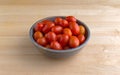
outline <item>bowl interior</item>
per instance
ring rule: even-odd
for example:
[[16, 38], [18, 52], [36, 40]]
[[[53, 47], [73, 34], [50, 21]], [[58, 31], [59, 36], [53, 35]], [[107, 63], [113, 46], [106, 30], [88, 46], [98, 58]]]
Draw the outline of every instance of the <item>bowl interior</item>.
[[85, 44], [87, 44], [88, 41], [90, 37], [90, 31], [86, 24], [85, 24], [79, 20], [77, 18], [77, 22], [79, 25], [83, 25], [84, 26], [86, 31], [85, 34], [86, 39], [85, 39], [84, 43], [79, 46], [75, 48], [71, 48], [66, 50], [55, 50], [46, 48], [37, 44], [33, 37], [34, 29], [36, 25], [38, 22], [42, 22], [44, 20], [48, 20], [55, 21], [53, 20], [57, 17], [60, 17], [64, 19], [66, 17], [64, 16], [51, 16], [53, 17], [48, 17], [37, 21], [37, 22], [33, 24], [30, 30], [30, 38], [33, 44], [39, 48], [41, 49], [42, 48], [44, 50], [55, 52], [66, 52], [70, 51], [68, 52], [78, 50], [82, 48]]

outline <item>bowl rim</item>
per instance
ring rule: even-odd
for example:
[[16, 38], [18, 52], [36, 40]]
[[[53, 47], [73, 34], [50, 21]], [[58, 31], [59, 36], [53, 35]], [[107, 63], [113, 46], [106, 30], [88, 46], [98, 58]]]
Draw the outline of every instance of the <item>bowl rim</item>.
[[51, 16], [44, 18], [37, 21], [32, 25], [29, 31], [29, 35], [30, 39], [34, 45], [41, 49], [52, 52], [56, 52], [59, 53], [57, 52], [62, 53], [75, 51], [80, 49], [86, 45], [90, 38], [90, 34], [91, 34], [89, 29], [87, 25], [80, 20], [77, 19], [78, 22], [82, 23], [82, 24], [85, 28], [87, 31], [87, 37], [85, 41], [83, 42], [85, 43], [83, 43], [77, 47], [75, 48], [68, 49], [64, 50], [65, 49], [61, 50], [55, 50], [47, 48], [37, 44], [38, 43], [34, 40], [33, 35], [33, 30], [36, 24], [36, 23], [41, 22], [44, 20], [46, 20], [52, 18], [58, 17], [65, 18], [67, 16]]

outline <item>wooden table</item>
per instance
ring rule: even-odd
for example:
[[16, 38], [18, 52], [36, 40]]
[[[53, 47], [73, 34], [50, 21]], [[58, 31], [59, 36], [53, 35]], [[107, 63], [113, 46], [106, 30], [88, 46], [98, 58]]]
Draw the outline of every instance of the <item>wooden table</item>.
[[[120, 0], [63, 0], [65, 1], [59, 0], [19, 0], [21, 1], [15, 0], [0, 0], [0, 75], [120, 75]], [[83, 50], [74, 56], [70, 58], [66, 59], [51, 59], [46, 57], [36, 49], [34, 45], [30, 41], [28, 33], [31, 26], [36, 21], [45, 17], [51, 16], [55, 16], [57, 15], [72, 15], [84, 22], [88, 25], [91, 31], [91, 38], [89, 42]]]

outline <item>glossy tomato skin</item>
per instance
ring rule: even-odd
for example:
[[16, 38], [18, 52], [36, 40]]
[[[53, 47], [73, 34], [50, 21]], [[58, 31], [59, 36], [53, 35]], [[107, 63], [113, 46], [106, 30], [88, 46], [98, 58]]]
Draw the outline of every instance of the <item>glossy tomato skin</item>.
[[75, 36], [71, 36], [69, 41], [69, 45], [71, 48], [75, 48], [75, 47], [79, 46], [79, 39]]
[[62, 47], [59, 42], [55, 41], [53, 41], [52, 43], [51, 41], [50, 47], [53, 49], [58, 50], [62, 50]]
[[37, 23], [37, 25], [35, 27], [35, 31], [42, 31], [43, 25], [42, 23]]
[[60, 25], [63, 19], [59, 17], [58, 17], [56, 18], [55, 19], [55, 24], [56, 24]]
[[66, 35], [72, 36], [72, 33], [70, 29], [68, 28], [64, 28], [63, 30], [63, 34], [68, 34]]
[[73, 16], [67, 16], [66, 19], [68, 22], [76, 22], [76, 18]]
[[40, 31], [36, 31], [33, 36], [36, 41], [38, 40], [36, 39], [43, 37], [43, 35]]
[[78, 35], [78, 38], [81, 45], [85, 40], [85, 36], [83, 34], [79, 34], [81, 35]]
[[68, 27], [69, 25], [68, 26], [68, 21], [64, 19], [63, 19], [61, 23], [61, 26], [64, 27]]
[[37, 39], [37, 43], [40, 45], [45, 46], [47, 45], [47, 41], [45, 37], [40, 37], [42, 38]]
[[60, 37], [60, 41], [59, 41], [62, 47], [66, 46], [68, 44], [69, 40], [69, 35], [65, 34], [64, 34]]
[[84, 35], [85, 33], [85, 27], [81, 25], [79, 26], [80, 30], [80, 33]]
[[52, 31], [57, 34], [63, 33], [62, 32], [63, 28], [61, 26], [57, 26], [57, 25], [53, 27], [52, 27], [51, 31]]
[[79, 35], [80, 34], [80, 30], [79, 25], [75, 22], [70, 22], [69, 24], [69, 28], [70, 28], [74, 36], [75, 35]]
[[42, 30], [44, 34], [45, 33], [46, 33], [50, 31], [53, 26], [54, 26], [56, 25], [52, 22], [47, 22], [44, 26]]
[[56, 41], [57, 39], [56, 34], [55, 33], [50, 31], [50, 33], [49, 31], [46, 35], [45, 33], [45, 37], [49, 43], [53, 41]]

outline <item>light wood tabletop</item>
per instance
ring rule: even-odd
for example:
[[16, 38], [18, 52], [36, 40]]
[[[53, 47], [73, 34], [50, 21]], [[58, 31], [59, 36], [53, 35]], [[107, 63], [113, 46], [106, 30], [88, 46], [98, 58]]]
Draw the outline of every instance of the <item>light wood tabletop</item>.
[[[120, 0], [0, 0], [0, 75], [120, 75]], [[72, 57], [67, 59], [51, 59], [44, 56], [31, 42], [29, 38], [29, 30], [33, 23], [40, 19], [50, 16], [66, 16], [68, 15], [73, 15], [73, 16], [87, 24], [91, 31], [91, 38], [87, 45], [82, 49], [79, 53]]]

